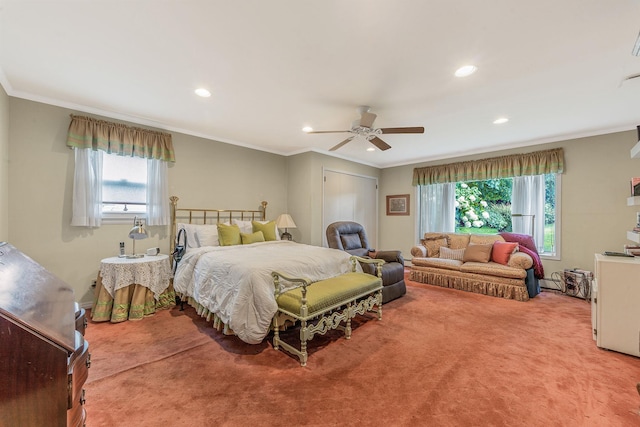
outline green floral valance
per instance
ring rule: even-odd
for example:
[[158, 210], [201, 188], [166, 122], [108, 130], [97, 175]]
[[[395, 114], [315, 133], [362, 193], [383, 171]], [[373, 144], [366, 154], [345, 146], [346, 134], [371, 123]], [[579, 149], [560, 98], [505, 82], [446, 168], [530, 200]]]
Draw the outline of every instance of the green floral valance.
[[564, 157], [562, 148], [549, 150], [491, 158], [474, 161], [468, 161], [428, 167], [414, 168], [413, 179], [413, 186], [453, 182], [494, 179], [505, 178], [517, 176], [536, 175], [555, 173], [564, 173]]
[[159, 132], [91, 118], [82, 116], [71, 115], [71, 121], [68, 132], [67, 145], [72, 148], [90, 148], [94, 150], [101, 150], [108, 153], [152, 159], [157, 159], [169, 162], [175, 162], [175, 155], [172, 143], [172, 137], [170, 133]]

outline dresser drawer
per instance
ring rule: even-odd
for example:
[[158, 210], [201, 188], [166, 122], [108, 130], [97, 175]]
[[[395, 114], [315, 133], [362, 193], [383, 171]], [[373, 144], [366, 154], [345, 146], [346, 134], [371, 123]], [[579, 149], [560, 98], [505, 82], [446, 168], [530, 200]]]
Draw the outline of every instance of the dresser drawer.
[[89, 343], [82, 336], [80, 332], [76, 331], [76, 351], [69, 357], [68, 374], [68, 389], [69, 393], [68, 404], [68, 410], [80, 406], [84, 403], [83, 387], [88, 377], [88, 370], [90, 366], [90, 362]]

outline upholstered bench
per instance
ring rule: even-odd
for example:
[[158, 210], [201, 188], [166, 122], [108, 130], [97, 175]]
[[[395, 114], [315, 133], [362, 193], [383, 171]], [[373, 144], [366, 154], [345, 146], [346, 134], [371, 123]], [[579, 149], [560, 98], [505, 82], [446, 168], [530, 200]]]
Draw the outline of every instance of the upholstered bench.
[[[344, 330], [346, 340], [351, 338], [351, 319], [368, 311], [376, 311], [380, 321], [382, 314], [382, 277], [381, 266], [385, 261], [378, 259], [368, 259], [351, 256], [352, 271], [341, 275], [315, 282], [305, 278], [289, 277], [278, 272], [272, 273], [278, 310], [273, 319], [273, 328], [274, 332], [273, 345], [276, 350], [282, 347], [299, 358], [302, 366], [306, 366], [308, 356], [306, 343], [311, 340], [316, 333], [324, 334], [332, 329]], [[300, 350], [283, 341], [280, 335], [280, 329], [287, 321], [292, 322], [300, 321]], [[377, 276], [356, 271], [356, 263], [359, 261], [366, 263], [377, 264]], [[283, 281], [295, 286], [285, 288]]]

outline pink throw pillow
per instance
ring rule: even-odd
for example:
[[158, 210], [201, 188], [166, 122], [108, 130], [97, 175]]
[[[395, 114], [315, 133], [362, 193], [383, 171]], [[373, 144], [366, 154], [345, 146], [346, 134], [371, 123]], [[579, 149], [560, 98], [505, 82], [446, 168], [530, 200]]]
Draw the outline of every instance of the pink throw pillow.
[[493, 249], [491, 255], [491, 259], [492, 261], [500, 264], [507, 265], [510, 257], [513, 253], [517, 251], [519, 244], [515, 242], [504, 242], [496, 241], [493, 245]]

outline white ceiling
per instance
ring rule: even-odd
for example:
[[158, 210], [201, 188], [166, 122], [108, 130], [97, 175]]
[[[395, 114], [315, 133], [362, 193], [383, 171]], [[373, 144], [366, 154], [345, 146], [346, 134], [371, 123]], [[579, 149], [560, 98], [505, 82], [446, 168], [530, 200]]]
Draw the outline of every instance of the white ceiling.
[[[317, 130], [345, 130], [358, 115], [356, 107], [367, 104], [378, 116], [374, 127], [425, 126], [423, 135], [383, 135], [393, 149], [367, 153], [368, 141], [355, 140], [332, 154], [362, 163], [385, 167], [631, 129], [640, 123], [640, 79], [623, 83], [625, 77], [640, 72], [640, 58], [630, 54], [640, 29], [640, 0], [486, 0], [482, 1], [442, 0], [238, 0], [0, 0], [0, 82], [9, 95], [286, 155], [312, 150], [325, 153], [349, 134], [305, 135], [300, 129], [307, 124]], [[465, 64], [475, 64], [479, 71], [467, 78], [454, 78], [453, 71]], [[205, 99], [193, 95], [196, 88], [207, 87], [213, 95]], [[511, 120], [502, 126], [491, 123], [501, 115]]]

